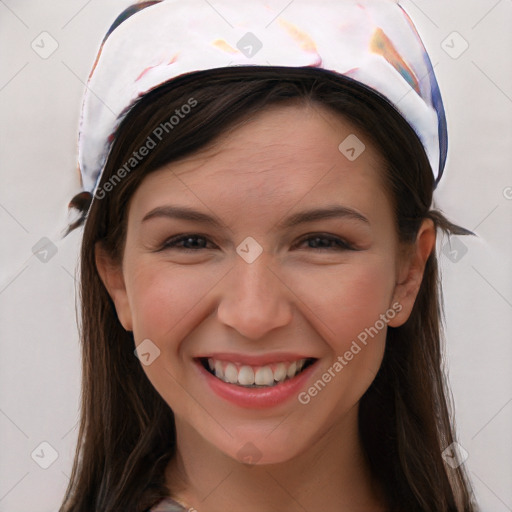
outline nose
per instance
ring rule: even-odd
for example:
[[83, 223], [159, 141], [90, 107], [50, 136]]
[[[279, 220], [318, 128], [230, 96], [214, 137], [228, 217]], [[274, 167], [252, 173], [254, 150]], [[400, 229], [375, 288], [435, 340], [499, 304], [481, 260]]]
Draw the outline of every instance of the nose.
[[256, 340], [261, 338], [273, 330], [288, 325], [292, 319], [292, 312], [291, 293], [276, 269], [270, 267], [266, 258], [262, 255], [250, 264], [241, 258], [237, 259], [234, 267], [224, 281], [217, 311], [218, 320], [223, 324], [231, 327], [239, 332], [244, 338]]

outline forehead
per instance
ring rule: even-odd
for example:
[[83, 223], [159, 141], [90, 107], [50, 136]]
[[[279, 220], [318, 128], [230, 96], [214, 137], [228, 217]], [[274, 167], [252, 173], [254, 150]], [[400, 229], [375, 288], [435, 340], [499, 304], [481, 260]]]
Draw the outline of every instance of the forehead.
[[149, 174], [139, 186], [131, 202], [134, 215], [141, 216], [150, 209], [175, 200], [191, 202], [198, 206], [202, 203], [215, 208], [269, 211], [280, 207], [290, 209], [297, 201], [306, 204], [330, 201], [336, 199], [354, 207], [370, 207], [380, 200], [385, 207], [388, 202], [382, 186], [382, 158], [365, 135], [342, 117], [319, 105], [275, 106], [258, 113], [225, 133], [206, 149], [169, 164]]

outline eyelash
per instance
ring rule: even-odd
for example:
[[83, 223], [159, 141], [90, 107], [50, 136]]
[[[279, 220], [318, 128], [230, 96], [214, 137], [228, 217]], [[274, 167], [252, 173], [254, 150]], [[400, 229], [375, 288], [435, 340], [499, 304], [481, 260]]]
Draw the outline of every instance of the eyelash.
[[[335, 248], [310, 248], [315, 251], [329, 251], [334, 250], [338, 251], [351, 250], [357, 250], [351, 245], [342, 239], [328, 235], [316, 234], [314, 235], [309, 235], [301, 239], [298, 244], [314, 239], [322, 239], [339, 244], [339, 247]], [[191, 238], [196, 239], [201, 238], [207, 241], [207, 237], [197, 234], [191, 233], [193, 234], [178, 235], [166, 241], [158, 251], [175, 248], [183, 252], [190, 253], [206, 249], [205, 247], [200, 247], [197, 249], [189, 249], [176, 247], [177, 244], [183, 241], [186, 241]]]

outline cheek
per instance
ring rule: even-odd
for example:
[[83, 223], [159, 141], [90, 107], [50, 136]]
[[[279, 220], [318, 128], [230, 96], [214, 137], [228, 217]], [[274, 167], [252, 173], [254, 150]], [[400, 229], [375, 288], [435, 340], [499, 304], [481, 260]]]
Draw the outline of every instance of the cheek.
[[187, 323], [187, 318], [192, 317], [195, 310], [218, 279], [215, 272], [208, 273], [198, 272], [197, 267], [191, 266], [175, 266], [168, 262], [138, 262], [137, 270], [133, 272], [129, 292], [134, 325], [133, 326], [135, 339], [152, 338], [158, 340], [179, 339], [179, 332]]
[[[307, 272], [296, 272], [294, 276], [289, 277], [290, 286], [300, 299], [302, 312], [336, 353], [342, 353], [350, 347], [352, 340], [357, 339], [358, 335], [374, 325], [389, 308], [394, 285], [393, 258], [370, 256], [359, 258], [357, 262], [338, 265], [320, 266]], [[380, 329], [383, 333], [385, 338], [385, 329]]]
[[[314, 330], [320, 333], [326, 346], [326, 356], [317, 381], [301, 395], [301, 404], [311, 401], [312, 407], [318, 407], [317, 411], [324, 410], [336, 421], [359, 401], [373, 381], [382, 363], [386, 343], [387, 321], [394, 317], [395, 312], [390, 303], [394, 282], [394, 276], [390, 260], [383, 259], [369, 264], [339, 266], [335, 271], [333, 267], [308, 274], [308, 277], [297, 281], [295, 286], [301, 290], [298, 294], [305, 305], [302, 311], [310, 310], [313, 314], [307, 316]], [[315, 402], [315, 396], [319, 396], [319, 401]]]
[[157, 346], [160, 352], [151, 364], [141, 366], [155, 389], [172, 408], [175, 413], [191, 417], [197, 414], [194, 400], [190, 400], [183, 391], [183, 385], [187, 377], [186, 373], [185, 354], [180, 349], [181, 343], [202, 320], [200, 316], [204, 311], [204, 298], [222, 276], [215, 272], [199, 272], [195, 266], [175, 266], [168, 262], [160, 262], [139, 260], [130, 267], [127, 263], [126, 271], [130, 278], [127, 284], [133, 321], [133, 333], [137, 344], [148, 338]]

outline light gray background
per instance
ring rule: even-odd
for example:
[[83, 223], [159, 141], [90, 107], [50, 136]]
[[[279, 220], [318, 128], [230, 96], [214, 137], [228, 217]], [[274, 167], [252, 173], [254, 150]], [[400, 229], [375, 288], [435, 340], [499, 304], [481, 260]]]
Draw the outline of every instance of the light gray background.
[[[102, 37], [119, 12], [131, 2], [124, 0], [55, 0], [47, 3], [33, 0], [0, 0], [0, 105], [2, 116], [0, 147], [1, 162], [0, 215], [2, 242], [0, 269], [1, 368], [0, 375], [0, 435], [2, 440], [0, 470], [0, 512], [57, 511], [66, 486], [76, 442], [80, 380], [80, 358], [75, 311], [75, 276], [81, 229], [61, 242], [60, 233], [67, 224], [67, 201], [80, 190], [76, 166], [76, 140], [79, 110], [86, 80]], [[512, 0], [402, 0], [402, 4], [416, 24], [431, 56], [446, 106], [450, 139], [449, 157], [444, 178], [436, 193], [436, 203], [451, 220], [477, 232], [478, 238], [452, 238], [452, 253], [443, 250], [446, 239], [438, 243], [444, 285], [446, 310], [447, 365], [455, 406], [459, 442], [469, 454], [466, 464], [483, 512], [512, 511], [512, 342], [511, 226], [512, 214]], [[45, 236], [55, 244], [57, 252], [45, 262], [34, 247]], [[47, 31], [59, 46], [53, 54], [43, 59], [30, 45], [51, 49], [51, 38], [40, 33]], [[47, 441], [59, 456], [46, 470], [39, 465], [50, 462], [52, 448], [40, 443]], [[464, 40], [470, 45], [460, 56]]]

